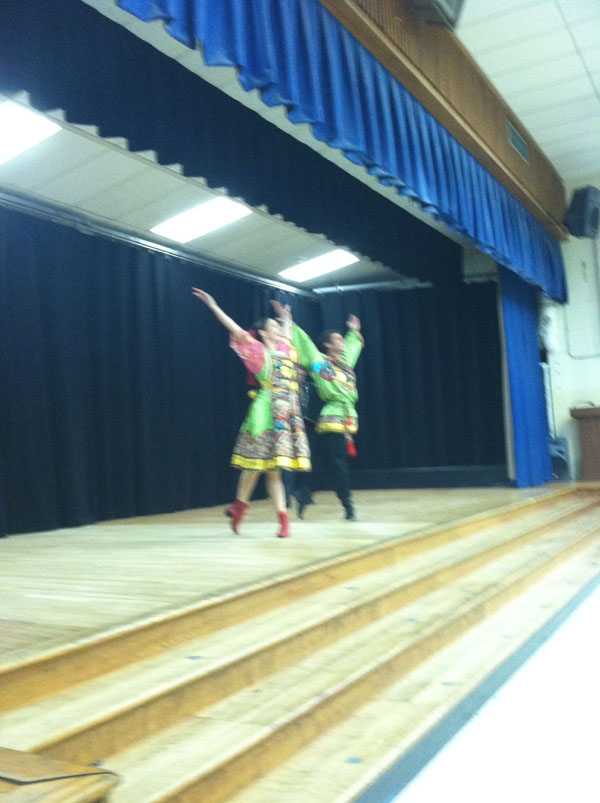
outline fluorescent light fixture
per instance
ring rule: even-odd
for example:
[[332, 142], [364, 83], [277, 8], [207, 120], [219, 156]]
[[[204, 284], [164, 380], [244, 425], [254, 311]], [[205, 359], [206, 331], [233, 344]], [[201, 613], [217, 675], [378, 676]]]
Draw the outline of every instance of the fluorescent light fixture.
[[11, 101], [0, 102], [0, 165], [24, 152], [61, 130], [59, 125], [25, 107]]
[[152, 228], [152, 232], [180, 243], [186, 243], [227, 225], [252, 213], [251, 209], [241, 204], [224, 197], [220, 197], [198, 205], [163, 222]]
[[359, 258], [349, 252], [342, 249], [337, 249], [320, 256], [298, 264], [279, 272], [279, 276], [289, 280], [300, 282], [307, 281], [316, 277], [342, 268], [359, 261]]

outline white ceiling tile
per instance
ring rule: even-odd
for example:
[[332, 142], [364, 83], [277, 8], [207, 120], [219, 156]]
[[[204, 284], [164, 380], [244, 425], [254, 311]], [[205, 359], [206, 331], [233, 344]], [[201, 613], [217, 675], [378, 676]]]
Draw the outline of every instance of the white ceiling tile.
[[62, 203], [85, 206], [85, 198], [94, 196], [98, 191], [113, 186], [117, 188], [116, 192], [126, 192], [126, 179], [143, 169], [142, 165], [136, 160], [115, 150], [105, 148], [104, 153], [65, 172], [59, 177], [44, 186], [43, 191], [46, 196]]
[[507, 102], [517, 115], [523, 114], [527, 111], [551, 107], [555, 107], [559, 104], [579, 99], [586, 99], [595, 98], [596, 94], [590, 77], [586, 74], [583, 78], [577, 77], [536, 87], [525, 92], [505, 95]]
[[587, 70], [591, 73], [600, 72], [600, 46], [595, 48], [587, 50], [581, 56]]
[[590, 113], [590, 108], [594, 106], [597, 99], [594, 93], [590, 92], [585, 98], [568, 101], [561, 103], [557, 102], [550, 106], [542, 109], [520, 111], [519, 117], [524, 126], [531, 131], [543, 130], [545, 127], [554, 125], [562, 121], [577, 120], [585, 121]]
[[485, 18], [480, 21], [459, 30], [459, 37], [465, 45], [476, 57], [485, 50], [496, 48], [501, 41], [507, 45], [524, 38], [533, 31], [538, 36], [563, 29], [564, 25], [563, 17], [553, 0], [547, 0], [539, 4], [531, 5], [525, 5], [516, 9]]
[[308, 284], [311, 288], [320, 287], [328, 287], [346, 284], [386, 281], [397, 281], [402, 278], [400, 274], [394, 271], [360, 260], [360, 261], [330, 274], [319, 277]]
[[462, 33], [462, 29], [474, 25], [489, 17], [494, 17], [505, 14], [516, 10], [539, 5], [546, 0], [465, 0], [459, 20], [458, 29], [459, 33]]
[[258, 214], [252, 214], [236, 221], [229, 225], [209, 233], [193, 242], [204, 248], [213, 253], [243, 254], [250, 253], [255, 250], [268, 250], [270, 242], [281, 240], [285, 241], [288, 236], [288, 229], [275, 221]]
[[[271, 268], [275, 264], [279, 264], [279, 259], [286, 254], [293, 255], [290, 257], [293, 261], [298, 247], [296, 240], [300, 233], [284, 226], [273, 220], [271, 225], [267, 230], [263, 229], [253, 232], [245, 237], [230, 241], [223, 233], [219, 237], [203, 238], [206, 246], [214, 253], [218, 253], [228, 258], [233, 258], [237, 256], [244, 257], [244, 261], [255, 259]], [[323, 249], [322, 243], [318, 246]]]
[[594, 154], [598, 153], [599, 138], [597, 132], [583, 132], [574, 137], [557, 137], [550, 142], [544, 144], [543, 148], [552, 160], [569, 155], [574, 156], [588, 151]]
[[159, 168], [150, 168], [139, 162], [141, 168], [139, 172], [127, 178], [125, 191], [120, 191], [119, 187], [112, 186], [100, 191], [93, 196], [86, 199], [86, 206], [93, 213], [119, 220], [123, 216], [130, 212], [138, 211], [176, 190], [182, 185], [182, 180]]
[[570, 180], [585, 175], [600, 175], [600, 158], [596, 152], [587, 152], [571, 153], [557, 156], [554, 161], [555, 166], [560, 175], [566, 180]]
[[580, 143], [588, 139], [595, 138], [600, 148], [600, 107], [595, 112], [589, 115], [584, 121], [580, 120], [563, 120], [560, 122], [555, 122], [541, 129], [537, 140], [539, 144], [545, 147], [552, 143], [568, 141], [577, 147]]
[[496, 76], [492, 82], [505, 97], [511, 97], [555, 83], [561, 83], [571, 79], [584, 78], [586, 74], [581, 58], [577, 55], [569, 55], [527, 67], [517, 71]]
[[519, 70], [538, 63], [547, 64], [549, 60], [559, 57], [575, 55], [576, 51], [575, 46], [568, 32], [564, 29], [540, 36], [526, 38], [506, 46], [502, 42], [498, 48], [483, 51], [479, 57], [479, 64], [487, 75], [493, 79], [498, 75]]
[[302, 240], [294, 242], [292, 239], [288, 248], [283, 240], [276, 249], [263, 251], [262, 258], [262, 263], [266, 269], [279, 272], [307, 260], [321, 255], [337, 247], [326, 241], [310, 240], [307, 242]]
[[161, 222], [211, 197], [209, 193], [204, 192], [201, 187], [197, 185], [181, 181], [178, 188], [162, 196], [157, 200], [143, 206], [128, 210], [121, 215], [122, 219], [125, 224], [149, 230]]
[[570, 30], [579, 50], [584, 53], [589, 49], [597, 48], [600, 44], [600, 18], [593, 20], [588, 20], [584, 22], [578, 23], [570, 26]]
[[600, 19], [600, 4], [595, 0], [556, 0], [568, 23], [571, 24], [587, 20]]
[[33, 148], [0, 165], [0, 182], [17, 184], [24, 190], [36, 190], [61, 177], [66, 172], [105, 153], [106, 148], [100, 140], [95, 141], [63, 129], [52, 137], [40, 143]]

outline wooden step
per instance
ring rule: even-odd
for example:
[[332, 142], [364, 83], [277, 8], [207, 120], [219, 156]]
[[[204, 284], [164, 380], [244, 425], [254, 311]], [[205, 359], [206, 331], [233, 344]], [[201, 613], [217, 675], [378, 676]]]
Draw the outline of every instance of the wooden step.
[[134, 792], [143, 803], [175, 799], [179, 801], [222, 801], [281, 761], [455, 640], [570, 556], [598, 542], [600, 532], [597, 515], [589, 533], [582, 535], [579, 524], [569, 536], [552, 534], [471, 574], [467, 581], [456, 581], [387, 616], [370, 626], [314, 653], [310, 658], [274, 674], [269, 678], [185, 719], [182, 723], [105, 762], [125, 780], [112, 796], [115, 803], [130, 800]]
[[95, 803], [104, 800], [107, 793], [117, 782], [117, 778], [107, 770], [75, 765], [0, 747], [0, 794], [4, 803]]
[[153, 732], [174, 723], [190, 713], [265, 677], [268, 673], [291, 664], [319, 648], [362, 627], [438, 587], [464, 575], [569, 521], [577, 528], [584, 526], [586, 515], [594, 515], [596, 499], [571, 500], [536, 515], [530, 513], [508, 524], [501, 524], [405, 561], [400, 570], [395, 565], [355, 579], [351, 585], [338, 585], [211, 636], [189, 642], [160, 656], [69, 690], [44, 701], [0, 717], [0, 741], [13, 747], [86, 763], [118, 751]]
[[446, 526], [437, 527], [417, 535], [393, 539], [369, 549], [351, 550], [346, 554], [272, 580], [260, 582], [240, 590], [200, 601], [181, 608], [130, 622], [125, 625], [78, 639], [74, 643], [47, 651], [26, 650], [0, 661], [0, 711], [7, 711], [42, 700], [78, 684], [159, 654], [168, 648], [219, 631], [336, 584], [342, 583], [377, 569], [402, 561], [447, 542], [464, 538], [484, 528], [505, 524], [538, 511], [546, 511], [558, 506], [594, 498], [569, 485], [553, 494], [517, 503], [489, 513], [475, 515]]
[[484, 701], [476, 695], [496, 669], [513, 656], [549, 622], [578, 598], [579, 591], [600, 578], [600, 547], [596, 543], [553, 570], [537, 583], [451, 644], [438, 652], [403, 678], [382, 691], [354, 713], [230, 798], [227, 803], [261, 803], [283, 799], [288, 803], [350, 803], [379, 782], [378, 794], [369, 799], [387, 799], [409, 781], [415, 771], [473, 712], [473, 707]]

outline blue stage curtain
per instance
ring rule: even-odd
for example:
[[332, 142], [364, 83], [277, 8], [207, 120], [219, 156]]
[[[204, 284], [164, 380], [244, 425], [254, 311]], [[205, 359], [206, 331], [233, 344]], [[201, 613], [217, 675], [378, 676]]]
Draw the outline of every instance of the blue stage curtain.
[[539, 485], [552, 479], [552, 470], [548, 428], [537, 334], [537, 301], [535, 288], [525, 283], [513, 273], [500, 266], [505, 337], [509, 368], [509, 376], [516, 464], [516, 484], [520, 487]]
[[471, 240], [480, 249], [555, 300], [566, 301], [566, 285], [559, 244], [511, 194], [498, 183], [372, 55], [316, 0], [118, 0], [117, 5], [146, 21], [164, 19], [171, 35], [193, 49], [200, 40], [207, 64], [237, 67], [240, 83], [246, 91], [258, 89], [267, 105], [285, 105], [292, 122], [311, 124], [315, 137], [344, 152], [348, 159], [365, 167], [384, 184], [395, 186], [400, 194], [416, 199], [430, 213]]

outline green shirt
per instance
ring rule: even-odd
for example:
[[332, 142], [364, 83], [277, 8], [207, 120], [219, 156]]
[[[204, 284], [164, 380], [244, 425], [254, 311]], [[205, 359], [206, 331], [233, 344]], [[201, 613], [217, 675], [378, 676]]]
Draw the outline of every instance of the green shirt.
[[[345, 337], [345, 348], [336, 362], [321, 353], [307, 334], [295, 324], [292, 329], [292, 341], [298, 352], [300, 364], [311, 373], [318, 395], [325, 403], [321, 411], [316, 431], [357, 431], [357, 415], [355, 407], [358, 397], [354, 368], [362, 350], [364, 343], [362, 336], [354, 331], [348, 331]], [[314, 370], [313, 363], [326, 362], [331, 364], [336, 374], [335, 379], [329, 381], [323, 378], [318, 370]]]

